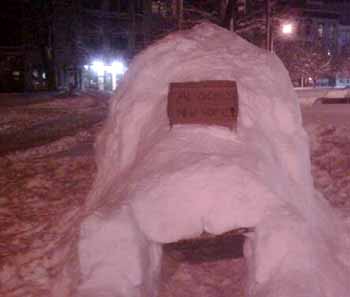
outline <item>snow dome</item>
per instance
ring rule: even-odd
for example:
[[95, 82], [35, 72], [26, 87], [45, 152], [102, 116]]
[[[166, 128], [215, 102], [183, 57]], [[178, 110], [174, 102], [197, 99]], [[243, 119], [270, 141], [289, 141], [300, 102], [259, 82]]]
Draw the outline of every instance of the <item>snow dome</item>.
[[[211, 24], [201, 24], [190, 30], [172, 34], [149, 47], [135, 58], [112, 101], [107, 121], [97, 140], [97, 157], [98, 173], [88, 198], [86, 207], [88, 215], [82, 225], [79, 252], [82, 281], [76, 296], [145, 296], [157, 296], [158, 281], [162, 252], [162, 244], [199, 236], [203, 232], [218, 234], [240, 228], [255, 230], [247, 235], [244, 251], [248, 264], [249, 276], [246, 296], [307, 297], [346, 297], [349, 291], [349, 237], [341, 220], [314, 189], [310, 169], [308, 139], [302, 126], [299, 108], [287, 71], [276, 56], [254, 46], [233, 33]], [[237, 82], [239, 101], [239, 111], [236, 130], [218, 126], [194, 125], [175, 125], [170, 128], [167, 110], [169, 84], [173, 82], [195, 82], [204, 80], [228, 80]]]

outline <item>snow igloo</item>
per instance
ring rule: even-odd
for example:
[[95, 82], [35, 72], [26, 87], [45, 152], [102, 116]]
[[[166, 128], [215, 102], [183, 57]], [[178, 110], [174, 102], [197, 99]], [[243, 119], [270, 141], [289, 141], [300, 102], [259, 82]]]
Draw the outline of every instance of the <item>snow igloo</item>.
[[[191, 30], [173, 33], [147, 48], [134, 59], [111, 102], [110, 111], [104, 127], [97, 139], [96, 150], [98, 173], [87, 200], [86, 207], [88, 215], [82, 223], [79, 250], [81, 281], [75, 296], [88, 297], [149, 297], [158, 296], [160, 268], [162, 261], [163, 245], [197, 237], [204, 233], [214, 236], [242, 228], [247, 230], [244, 251], [247, 267], [245, 297], [350, 297], [349, 267], [350, 263], [349, 234], [341, 217], [327, 204], [322, 195], [315, 191], [311, 174], [308, 138], [303, 128], [297, 99], [286, 70], [277, 56], [254, 46], [233, 33], [212, 24], [205, 23], [196, 26]], [[235, 130], [214, 125], [188, 124], [170, 126], [167, 111], [169, 85], [174, 82], [236, 81], [239, 99], [239, 111]]]

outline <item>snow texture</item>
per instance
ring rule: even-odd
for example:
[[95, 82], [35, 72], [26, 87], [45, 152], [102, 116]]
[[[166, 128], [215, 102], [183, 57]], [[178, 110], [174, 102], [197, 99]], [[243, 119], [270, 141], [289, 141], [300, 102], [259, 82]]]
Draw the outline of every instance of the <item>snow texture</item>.
[[79, 233], [80, 213], [95, 173], [95, 165], [92, 147], [96, 132], [101, 125], [95, 121], [104, 117], [106, 109], [102, 100], [96, 100], [88, 95], [72, 98], [61, 98], [54, 95], [44, 97], [42, 93], [33, 93], [25, 96], [21, 94], [0, 94], [0, 125], [8, 127], [0, 132], [0, 297], [55, 297], [68, 297], [77, 286], [79, 278], [77, 250], [77, 241]]
[[[300, 111], [287, 71], [277, 57], [253, 46], [233, 33], [210, 24], [201, 24], [191, 30], [172, 34], [147, 49], [136, 57], [112, 101], [107, 122], [97, 141], [97, 175], [86, 204], [87, 217], [82, 225], [79, 249], [82, 281], [76, 296], [156, 296], [162, 253], [161, 244], [198, 236], [204, 231], [216, 234], [243, 227], [253, 228], [246, 241], [244, 253], [248, 264], [248, 283], [245, 296], [268, 297], [346, 297], [350, 289], [348, 279], [350, 262], [349, 235], [343, 220], [314, 188], [311, 170], [307, 135], [302, 126]], [[170, 129], [166, 111], [169, 82], [201, 81], [202, 80], [233, 80], [237, 82], [239, 98], [239, 109], [237, 132], [216, 126], [176, 125]]]

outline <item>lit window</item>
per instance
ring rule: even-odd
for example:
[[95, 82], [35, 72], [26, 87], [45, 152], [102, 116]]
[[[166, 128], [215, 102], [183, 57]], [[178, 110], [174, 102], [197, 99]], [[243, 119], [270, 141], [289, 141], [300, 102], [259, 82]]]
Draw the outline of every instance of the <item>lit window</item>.
[[324, 25], [323, 23], [319, 23], [318, 26], [317, 30], [318, 34], [319, 37], [322, 38], [324, 34]]

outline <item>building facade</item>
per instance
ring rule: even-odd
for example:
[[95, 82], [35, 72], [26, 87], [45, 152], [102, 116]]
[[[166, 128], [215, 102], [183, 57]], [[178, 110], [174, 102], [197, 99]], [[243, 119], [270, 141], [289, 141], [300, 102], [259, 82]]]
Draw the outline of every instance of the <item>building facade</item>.
[[0, 92], [9, 91], [15, 91], [23, 89], [24, 85], [25, 55], [26, 49], [23, 45], [23, 30], [22, 32], [23, 5], [23, 1], [15, 1], [5, 0], [1, 3], [0, 18], [1, 25], [0, 29]]
[[[78, 88], [99, 86], [97, 76], [93, 77], [91, 69], [94, 61], [103, 62], [108, 70], [112, 65], [114, 61], [122, 61], [126, 63], [138, 52], [163, 33], [173, 30], [176, 23], [174, 12], [174, 0], [156, 1], [148, 0], [3, 0], [2, 7], [7, 8], [0, 11], [0, 19], [4, 25], [0, 31], [0, 65], [7, 64], [0, 71], [0, 91], [10, 91], [56, 89]], [[106, 71], [106, 81], [113, 79]], [[113, 87], [114, 83], [109, 83], [109, 88]]]
[[[115, 62], [127, 64], [132, 57], [154, 40], [176, 29], [180, 25], [180, 8], [182, 0], [165, 0], [161, 1], [149, 0], [4, 0], [3, 9], [0, 13], [0, 19], [3, 25], [0, 30], [0, 69], [0, 91], [82, 88], [86, 87], [110, 89], [114, 89], [117, 76]], [[290, 1], [280, 0], [279, 4], [288, 6], [284, 16], [292, 16], [296, 21], [297, 32], [292, 38], [305, 43], [322, 45], [329, 59], [341, 56], [350, 51], [350, 2], [345, 0], [300, 0]], [[255, 26], [250, 40], [263, 47], [265, 43], [265, 0], [237, 0], [237, 17], [244, 20], [246, 15], [253, 16], [250, 21], [240, 23], [243, 30], [251, 24]], [[350, 86], [350, 73], [345, 66], [333, 76], [318, 77], [312, 82], [320, 85]], [[218, 20], [223, 19], [225, 10], [221, 11], [220, 7], [227, 8], [229, 0], [205, 1], [209, 13], [211, 7], [217, 8]], [[301, 80], [312, 81], [311, 75], [305, 75]], [[184, 1], [189, 6], [196, 1]], [[274, 20], [278, 26], [277, 16]]]
[[[132, 0], [63, 0], [59, 1], [53, 1], [51, 22], [53, 39], [52, 47], [55, 70], [55, 84], [57, 88], [83, 88], [87, 87], [109, 89], [115, 89], [116, 71], [113, 65], [117, 62], [126, 64], [133, 56], [146, 46], [161, 33], [160, 31], [172, 25], [171, 19], [172, 11], [172, 1]], [[101, 69], [103, 63], [105, 69]]]

